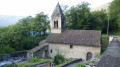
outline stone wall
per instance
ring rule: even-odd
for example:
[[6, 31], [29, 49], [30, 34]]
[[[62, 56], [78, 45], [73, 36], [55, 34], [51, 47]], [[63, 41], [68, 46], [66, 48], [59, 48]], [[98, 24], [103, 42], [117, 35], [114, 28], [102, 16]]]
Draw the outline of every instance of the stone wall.
[[75, 60], [61, 66], [62, 67], [70, 67], [70, 65], [76, 63], [74, 64], [79, 63], [83, 60], [82, 59], [78, 59], [76, 60]]
[[50, 43], [49, 46], [49, 57], [52, 57], [53, 58], [56, 54], [57, 53], [59, 52], [60, 53], [66, 58], [83, 58], [81, 59], [86, 60], [86, 54], [89, 52], [91, 52], [93, 57], [100, 54], [101, 48], [102, 47], [97, 47], [87, 46], [73, 45], [73, 49], [72, 47], [71, 49], [69, 44], [54, 44]]
[[10, 53], [10, 56], [13, 57], [26, 57], [27, 56], [27, 52], [13, 52], [15, 53]]
[[48, 45], [45, 46], [34, 53], [33, 52], [33, 57], [38, 56], [36, 57], [43, 58], [48, 57]]
[[12, 57], [26, 57], [27, 53], [25, 52], [13, 52], [15, 53], [11, 53], [0, 56], [0, 61], [7, 60]]
[[10, 58], [10, 54], [7, 54], [0, 56], [0, 61], [7, 60]]

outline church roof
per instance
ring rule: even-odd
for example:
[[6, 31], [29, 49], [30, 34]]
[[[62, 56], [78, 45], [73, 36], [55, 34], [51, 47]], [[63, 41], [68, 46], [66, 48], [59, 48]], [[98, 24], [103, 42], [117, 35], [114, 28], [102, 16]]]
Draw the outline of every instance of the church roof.
[[75, 45], [79, 45], [94, 46], [100, 46], [101, 40], [101, 31], [93, 30], [65, 30], [64, 32], [60, 34], [56, 33], [51, 33], [46, 40], [46, 42], [51, 43], [57, 43], [66, 44]]
[[60, 6], [58, 2], [57, 4], [51, 16], [51, 17], [58, 16], [64, 17], [64, 15]]

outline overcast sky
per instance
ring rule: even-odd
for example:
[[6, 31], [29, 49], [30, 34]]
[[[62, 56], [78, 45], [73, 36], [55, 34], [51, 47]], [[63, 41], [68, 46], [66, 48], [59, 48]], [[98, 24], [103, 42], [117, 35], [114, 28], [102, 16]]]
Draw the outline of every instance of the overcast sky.
[[51, 15], [55, 7], [58, 2], [61, 4], [68, 5], [68, 6], [77, 5], [79, 3], [84, 2], [82, 1], [88, 2], [92, 5], [89, 7], [93, 8], [112, 1], [114, 0], [0, 0], [0, 15], [9, 15], [24, 16], [29, 16], [29, 15], [33, 16], [37, 13], [41, 12], [42, 11], [46, 14]]

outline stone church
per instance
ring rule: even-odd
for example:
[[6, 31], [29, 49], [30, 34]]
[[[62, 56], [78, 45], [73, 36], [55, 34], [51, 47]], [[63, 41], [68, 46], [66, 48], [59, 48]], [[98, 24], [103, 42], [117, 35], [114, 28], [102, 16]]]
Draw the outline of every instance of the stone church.
[[66, 58], [82, 58], [84, 60], [88, 60], [95, 56], [100, 54], [101, 50], [101, 31], [95, 30], [67, 30], [66, 27], [65, 18], [61, 8], [59, 4], [60, 3], [58, 3], [55, 8], [51, 16], [50, 27], [51, 25], [51, 32], [47, 38], [38, 44], [40, 45], [28, 51], [27, 56], [29, 58], [36, 56], [40, 58], [43, 58], [48, 57], [53, 58], [58, 52], [64, 56]]

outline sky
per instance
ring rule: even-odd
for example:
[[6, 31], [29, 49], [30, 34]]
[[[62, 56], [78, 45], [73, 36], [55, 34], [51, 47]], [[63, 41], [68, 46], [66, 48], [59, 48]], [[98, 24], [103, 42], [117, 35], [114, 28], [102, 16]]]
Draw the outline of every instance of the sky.
[[82, 1], [90, 3], [90, 5], [91, 3], [90, 8], [94, 8], [106, 3], [113, 1], [114, 0], [0, 0], [0, 15], [8, 15], [23, 16], [36, 16], [34, 15], [42, 11], [43, 12], [46, 14], [48, 14], [50, 16], [52, 13], [55, 7], [58, 2], [61, 4], [67, 5], [70, 6], [77, 5], [79, 3], [84, 2]]

